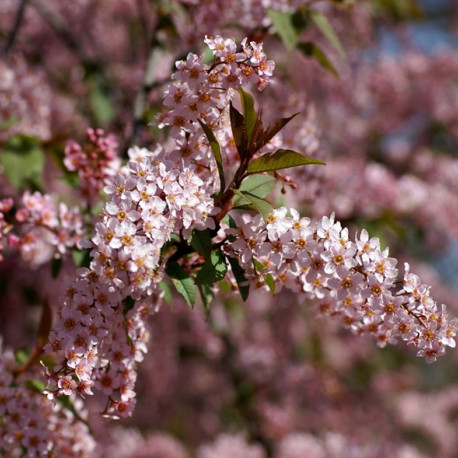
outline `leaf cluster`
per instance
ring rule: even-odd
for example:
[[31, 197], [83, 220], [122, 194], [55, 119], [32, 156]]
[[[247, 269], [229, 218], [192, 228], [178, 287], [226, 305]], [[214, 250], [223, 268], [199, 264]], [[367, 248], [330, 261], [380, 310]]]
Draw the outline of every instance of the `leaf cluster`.
[[319, 12], [311, 9], [304, 5], [295, 12], [284, 12], [273, 10], [268, 10], [268, 15], [278, 35], [289, 52], [296, 48], [303, 53], [306, 57], [313, 58], [324, 68], [337, 77], [338, 73], [331, 61], [323, 50], [316, 43], [309, 41], [304, 42], [300, 41], [300, 33], [311, 25], [317, 28], [337, 52], [340, 58], [344, 57], [345, 53], [339, 38], [335, 32], [331, 24], [325, 16]]

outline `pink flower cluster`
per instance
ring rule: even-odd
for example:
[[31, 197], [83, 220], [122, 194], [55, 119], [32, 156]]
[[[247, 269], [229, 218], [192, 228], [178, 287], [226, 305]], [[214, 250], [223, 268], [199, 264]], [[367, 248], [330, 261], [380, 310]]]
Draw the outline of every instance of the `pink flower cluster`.
[[77, 207], [69, 209], [63, 202], [57, 206], [53, 201], [50, 195], [44, 195], [39, 192], [31, 193], [27, 190], [22, 197], [24, 206], [16, 211], [14, 216], [10, 213], [13, 209], [13, 199], [3, 199], [0, 203], [0, 227], [2, 234], [7, 234], [8, 246], [19, 249], [23, 260], [33, 266], [37, 266], [47, 262], [54, 257], [58, 258], [65, 254], [69, 248], [75, 247], [84, 236], [84, 227], [82, 217]]
[[93, 259], [89, 269], [81, 270], [77, 281], [68, 288], [66, 300], [44, 351], [64, 355], [48, 378], [50, 397], [77, 392], [83, 395], [92, 394], [91, 389], [94, 385], [110, 398], [105, 414], [126, 416], [131, 413], [135, 404], [134, 386], [136, 377], [135, 367], [137, 362], [142, 360], [148, 335], [145, 325], [148, 314], [156, 308], [160, 294], [158, 285], [163, 276], [165, 260], [161, 250], [174, 233], [185, 239], [189, 238], [192, 228], [203, 229], [214, 226], [214, 220], [208, 216], [213, 212], [213, 187], [203, 182], [195, 173], [192, 167], [172, 168], [159, 154], [136, 148], [130, 151], [131, 161], [104, 190], [112, 198], [106, 203], [101, 221], [97, 223], [91, 245]]
[[425, 357], [427, 362], [432, 362], [445, 353], [445, 346], [455, 347], [456, 319], [448, 322], [445, 304], [440, 309], [430, 295], [430, 287], [421, 283], [419, 277], [409, 272], [409, 267], [406, 263], [402, 288], [396, 289], [398, 272], [396, 267], [397, 260], [388, 256], [388, 249], [382, 250], [378, 238], [370, 238], [365, 229], [354, 242], [349, 238], [348, 230], [335, 221], [333, 215], [329, 218], [325, 216], [315, 224], [310, 224], [309, 218], [301, 218], [296, 210], [290, 209], [291, 216], [287, 216], [287, 208], [280, 208], [271, 212], [265, 223], [259, 214], [255, 217], [245, 214], [237, 220], [239, 229], [226, 229], [227, 234], [236, 239], [225, 245], [225, 250], [229, 253], [236, 254], [242, 266], [261, 287], [265, 283], [258, 278], [271, 278], [277, 291], [284, 287], [320, 300], [319, 313], [337, 317], [354, 333], [371, 335], [375, 337], [379, 346], [384, 347], [387, 343], [394, 343], [400, 338], [418, 349], [417, 356]]
[[0, 142], [16, 134], [33, 136], [46, 140], [51, 136], [51, 110], [50, 106], [52, 98], [50, 88], [45, 79], [44, 73], [36, 70], [36, 66], [29, 66], [21, 57], [7, 60], [3, 59], [0, 63], [0, 126]]
[[268, 84], [274, 69], [274, 62], [266, 58], [262, 43], [250, 42], [245, 38], [242, 42], [240, 51], [233, 39], [225, 39], [218, 35], [214, 37], [206, 37], [205, 42], [213, 53], [214, 61], [212, 65], [205, 64], [203, 55], [199, 56], [189, 53], [185, 61], [176, 62], [177, 71], [171, 76], [175, 82], [167, 88], [164, 94], [164, 104], [167, 110], [159, 116], [159, 127], [171, 126], [170, 136], [176, 138], [178, 158], [180, 162], [192, 156], [194, 160], [204, 159], [208, 161], [211, 156], [210, 148], [205, 148], [207, 141], [198, 122], [199, 119], [213, 129], [219, 126], [223, 113], [227, 113], [227, 108], [235, 90], [251, 83], [255, 84], [260, 91]]
[[79, 189], [84, 199], [90, 204], [96, 202], [100, 192], [107, 183], [107, 180], [113, 177], [119, 171], [120, 165], [120, 160], [117, 155], [117, 143], [113, 136], [109, 135], [105, 136], [103, 129], [95, 129], [89, 128], [86, 132], [87, 140], [83, 146], [72, 140], [68, 141], [65, 150], [64, 164], [69, 171], [77, 171], [80, 180]]
[[[95, 447], [95, 443], [90, 434], [85, 422], [77, 421], [73, 412], [57, 404], [54, 408], [44, 396], [31, 386], [26, 386], [22, 382], [18, 383], [18, 377], [15, 373], [17, 367], [13, 353], [9, 350], [3, 350], [0, 340], [0, 453], [4, 456], [22, 456], [26, 457], [47, 456], [90, 457]], [[81, 410], [79, 404], [74, 402], [75, 412], [81, 420], [84, 414]]]

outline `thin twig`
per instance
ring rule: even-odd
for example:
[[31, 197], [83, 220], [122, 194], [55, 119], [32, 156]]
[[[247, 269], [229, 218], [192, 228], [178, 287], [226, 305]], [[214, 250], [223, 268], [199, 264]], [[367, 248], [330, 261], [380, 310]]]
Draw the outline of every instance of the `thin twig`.
[[5, 47], [3, 51], [3, 57], [6, 58], [11, 50], [23, 21], [25, 9], [29, 0], [22, 0], [19, 6], [16, 16], [14, 25], [8, 37]]

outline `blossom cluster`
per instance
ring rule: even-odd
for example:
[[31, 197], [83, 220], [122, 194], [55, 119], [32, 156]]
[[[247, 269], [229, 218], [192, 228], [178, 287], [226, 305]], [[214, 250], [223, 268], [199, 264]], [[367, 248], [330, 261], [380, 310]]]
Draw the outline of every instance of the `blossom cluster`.
[[260, 278], [270, 276], [277, 292], [284, 287], [298, 293], [304, 293], [307, 297], [320, 299], [319, 314], [338, 317], [345, 326], [355, 333], [372, 335], [381, 347], [394, 342], [399, 338], [418, 349], [417, 356], [425, 358], [427, 362], [432, 362], [445, 353], [445, 346], [455, 347], [457, 320], [448, 321], [445, 304], [439, 308], [430, 295], [430, 287], [422, 283], [419, 277], [411, 272], [407, 262], [401, 288], [396, 288], [398, 275], [397, 260], [388, 256], [388, 249], [382, 250], [378, 238], [370, 238], [366, 230], [362, 230], [359, 236], [354, 241], [349, 238], [349, 232], [331, 215], [312, 225], [309, 218], [300, 217], [299, 213], [292, 208], [288, 217], [286, 208], [279, 208], [270, 213], [265, 223], [259, 214], [255, 217], [245, 214], [238, 218], [238, 229], [227, 229], [226, 233], [231, 236], [224, 249], [238, 257], [241, 265], [261, 287], [266, 285]]
[[213, 212], [213, 187], [199, 179], [191, 166], [180, 169], [170, 168], [160, 149], [155, 153], [135, 148], [129, 152], [131, 161], [115, 178], [112, 184], [105, 186], [105, 192], [112, 197], [105, 205], [101, 221], [97, 224], [90, 244], [92, 259], [90, 269], [82, 269], [76, 281], [69, 286], [65, 302], [44, 351], [62, 356], [53, 371], [47, 375], [50, 397], [77, 392], [83, 395], [91, 394], [94, 385], [108, 396], [109, 400], [105, 414], [126, 416], [131, 413], [135, 404], [134, 386], [136, 377], [135, 367], [137, 362], [142, 360], [148, 335], [145, 325], [149, 313], [157, 307], [160, 294], [159, 283], [164, 275], [165, 261], [162, 250], [174, 233], [187, 240], [193, 228], [202, 229], [214, 226], [214, 220], [208, 216]]
[[58, 404], [54, 406], [29, 381], [29, 386], [20, 379], [20, 373], [12, 351], [3, 348], [0, 340], [0, 453], [4, 456], [22, 456], [26, 457], [47, 456], [90, 457], [95, 447], [95, 443], [89, 432], [87, 425], [82, 421], [76, 421], [83, 419], [84, 414], [78, 402], [74, 403], [74, 412]]
[[43, 73], [26, 64], [24, 60], [18, 58], [6, 60], [2, 59], [0, 65], [0, 141], [4, 141], [9, 136], [16, 134], [31, 135], [47, 140], [51, 135], [51, 111], [50, 107], [51, 97], [51, 91], [45, 80]]
[[117, 154], [117, 143], [115, 139], [112, 135], [105, 136], [103, 129], [95, 129], [89, 128], [86, 132], [87, 140], [83, 146], [72, 140], [68, 141], [65, 150], [64, 164], [69, 171], [73, 172], [77, 172], [80, 180], [78, 188], [85, 200], [90, 204], [98, 200], [100, 192], [107, 183], [108, 179], [113, 178], [120, 168], [120, 160]]
[[188, 54], [186, 60], [176, 62], [177, 71], [171, 76], [174, 82], [165, 90], [163, 103], [166, 109], [159, 117], [159, 127], [171, 126], [170, 134], [176, 141], [177, 148], [172, 155], [177, 161], [188, 160], [191, 155], [194, 160], [209, 160], [211, 156], [210, 149], [205, 147], [206, 141], [198, 121], [203, 122], [213, 129], [220, 126], [235, 90], [252, 83], [262, 90], [270, 80], [275, 66], [273, 60], [268, 60], [263, 50], [263, 45], [254, 41], [249, 42], [246, 38], [242, 41], [240, 50], [233, 39], [226, 39], [217, 34], [215, 37], [206, 37], [205, 42], [214, 55], [214, 62], [210, 65], [204, 63], [204, 55]]
[[57, 205], [49, 195], [38, 192], [32, 193], [25, 191], [22, 200], [23, 205], [13, 213], [14, 207], [14, 202], [12, 198], [3, 199], [0, 204], [0, 241], [5, 236], [9, 246], [19, 250], [24, 261], [33, 266], [37, 266], [47, 262], [54, 257], [58, 258], [65, 254], [71, 248], [75, 247], [84, 235], [84, 223], [78, 207], [69, 208], [62, 202]]

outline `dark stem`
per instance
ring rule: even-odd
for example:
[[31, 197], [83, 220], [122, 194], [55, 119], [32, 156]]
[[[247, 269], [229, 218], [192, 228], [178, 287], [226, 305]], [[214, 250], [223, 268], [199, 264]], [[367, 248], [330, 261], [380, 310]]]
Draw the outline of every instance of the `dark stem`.
[[3, 51], [3, 57], [6, 58], [11, 50], [12, 48], [20, 28], [23, 21], [25, 9], [29, 0], [21, 0], [16, 16], [14, 25], [9, 35]]

